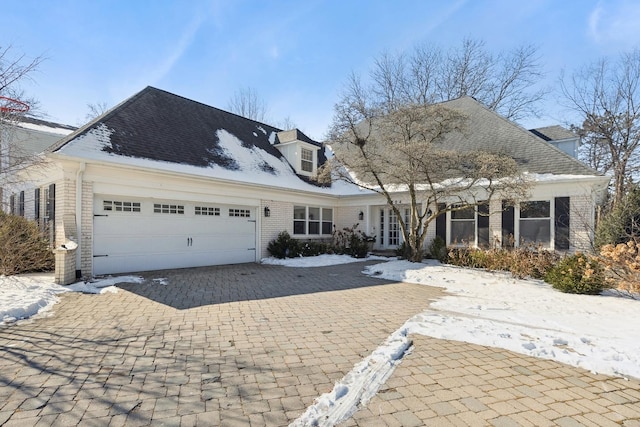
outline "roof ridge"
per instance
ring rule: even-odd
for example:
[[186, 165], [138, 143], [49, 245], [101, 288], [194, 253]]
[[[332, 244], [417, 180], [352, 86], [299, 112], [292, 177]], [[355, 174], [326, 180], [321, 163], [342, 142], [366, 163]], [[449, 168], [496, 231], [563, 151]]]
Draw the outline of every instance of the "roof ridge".
[[516, 122], [508, 119], [499, 113], [491, 109], [481, 102], [471, 96], [466, 95], [454, 99], [442, 102], [442, 104], [458, 100], [466, 99], [468, 98], [487, 112], [492, 114], [510, 126], [518, 129], [518, 131], [529, 138], [533, 138], [534, 141], [545, 144], [545, 146], [550, 148], [555, 151], [569, 161], [570, 161], [595, 175], [602, 176], [603, 174], [577, 159], [571, 156], [555, 146], [549, 143], [542, 138], [539, 137]]

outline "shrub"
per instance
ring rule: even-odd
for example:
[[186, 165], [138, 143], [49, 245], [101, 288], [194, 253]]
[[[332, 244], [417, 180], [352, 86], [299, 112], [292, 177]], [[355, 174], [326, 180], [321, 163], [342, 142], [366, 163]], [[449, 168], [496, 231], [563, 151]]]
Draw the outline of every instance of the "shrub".
[[566, 293], [587, 294], [593, 295], [598, 294], [605, 288], [605, 282], [604, 269], [597, 259], [579, 253], [574, 255], [568, 256], [563, 259], [547, 272], [545, 276], [545, 281], [551, 284], [554, 288]]
[[609, 244], [602, 247], [600, 253], [600, 259], [604, 265], [605, 271], [608, 275], [608, 280], [613, 283], [616, 288], [623, 290], [634, 292], [640, 292], [640, 242], [633, 240], [615, 245]]
[[333, 235], [333, 241], [332, 248], [335, 253], [340, 254], [345, 254], [350, 255], [356, 258], [363, 258], [367, 256], [369, 249], [369, 242], [371, 239], [366, 234], [356, 228], [360, 224], [356, 224], [352, 227], [346, 227], [341, 230], [334, 230]]
[[299, 247], [299, 254], [304, 257], [309, 256], [315, 256], [328, 253], [329, 251], [329, 245], [322, 242], [308, 241], [306, 242], [300, 242]]
[[53, 252], [50, 248], [48, 240], [38, 227], [36, 223], [19, 216], [10, 215], [0, 212], [0, 274], [9, 275], [31, 272], [48, 271], [53, 270], [55, 266], [55, 260]]
[[543, 278], [548, 270], [559, 260], [559, 256], [555, 253], [528, 247], [520, 247], [522, 248], [508, 249], [502, 248], [486, 250], [470, 248], [451, 248], [448, 252], [448, 258], [447, 262], [451, 264], [465, 267], [486, 269], [492, 271], [508, 271], [514, 276], [518, 278], [530, 277], [539, 279]]
[[447, 262], [448, 254], [446, 246], [446, 243], [442, 237], [436, 236], [433, 240], [429, 246], [428, 250], [431, 257], [443, 263]]
[[292, 238], [287, 231], [282, 231], [275, 240], [269, 242], [267, 249], [271, 255], [277, 258], [283, 259], [283, 258], [300, 256], [301, 251], [300, 242], [297, 240]]

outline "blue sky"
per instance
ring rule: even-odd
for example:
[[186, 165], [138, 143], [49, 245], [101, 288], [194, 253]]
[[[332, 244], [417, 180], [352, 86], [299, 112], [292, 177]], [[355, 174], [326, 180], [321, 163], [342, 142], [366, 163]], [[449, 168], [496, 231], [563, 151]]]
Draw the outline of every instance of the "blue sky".
[[[106, 103], [113, 106], [149, 85], [226, 110], [233, 93], [244, 87], [252, 87], [267, 104], [269, 121], [278, 122], [287, 116], [308, 135], [319, 140], [323, 139], [331, 119], [333, 106], [350, 72], [366, 73], [379, 52], [409, 50], [417, 43], [431, 43], [445, 48], [459, 45], [464, 37], [483, 40], [491, 51], [508, 50], [522, 44], [533, 44], [538, 47], [549, 85], [556, 84], [561, 69], [571, 72], [575, 67], [640, 46], [640, 1], [630, 0], [389, 0], [273, 1], [265, 0], [94, 0], [22, 0], [3, 3], [1, 46], [13, 45], [12, 51], [31, 57], [43, 55], [48, 59], [22, 88], [41, 102], [41, 109], [49, 120], [74, 125], [82, 124], [88, 111], [87, 103]], [[543, 118], [523, 121], [525, 128], [573, 121], [571, 114], [560, 109], [554, 96], [550, 94]]]

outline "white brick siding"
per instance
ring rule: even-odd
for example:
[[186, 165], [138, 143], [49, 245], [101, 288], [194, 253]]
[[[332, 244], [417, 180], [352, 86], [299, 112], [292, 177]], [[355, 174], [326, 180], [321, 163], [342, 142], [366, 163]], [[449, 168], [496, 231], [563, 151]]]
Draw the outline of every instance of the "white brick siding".
[[82, 190], [81, 233], [80, 267], [83, 277], [90, 277], [92, 273], [93, 251], [93, 243], [92, 239], [93, 233], [93, 202], [94, 198], [93, 193], [93, 183], [84, 181], [82, 183]]
[[[261, 216], [261, 233], [260, 237], [261, 245], [261, 257], [270, 257], [267, 247], [269, 242], [277, 238], [278, 234], [283, 231], [287, 231], [291, 235], [293, 235], [293, 203], [269, 200], [261, 200], [260, 210], [257, 215]], [[267, 206], [271, 212], [269, 217], [264, 217], [264, 210]]]

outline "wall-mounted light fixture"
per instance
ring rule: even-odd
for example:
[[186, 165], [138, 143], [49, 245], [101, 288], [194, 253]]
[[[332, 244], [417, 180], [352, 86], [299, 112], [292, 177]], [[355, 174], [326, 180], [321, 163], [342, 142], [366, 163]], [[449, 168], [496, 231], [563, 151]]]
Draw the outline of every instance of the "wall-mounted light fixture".
[[358, 219], [361, 220], [365, 219], [364, 218], [364, 212], [362, 211], [360, 211], [358, 215]]
[[266, 206], [264, 208], [264, 216], [266, 217], [270, 217], [270, 208]]

